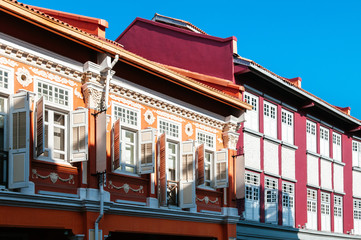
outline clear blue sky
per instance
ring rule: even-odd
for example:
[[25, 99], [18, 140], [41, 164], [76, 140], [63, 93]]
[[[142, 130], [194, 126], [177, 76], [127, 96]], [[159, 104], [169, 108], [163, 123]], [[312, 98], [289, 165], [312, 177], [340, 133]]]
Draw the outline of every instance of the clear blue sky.
[[251, 59], [279, 75], [287, 78], [302, 77], [302, 88], [334, 105], [351, 107], [351, 115], [361, 120], [360, 88], [361, 90], [361, 0], [347, 0], [343, 1], [327, 0], [302, 0], [222, 1], [191, 1], [187, 0], [179, 1], [114, 1], [105, 0], [101, 1], [71, 0], [56, 1], [42, 0], [22, 0], [27, 4], [104, 19], [108, 21], [107, 38], [113, 40], [137, 17], [151, 19], [155, 13], [185, 20], [190, 22], [211, 35], [222, 37], [236, 36], [238, 40], [238, 52], [241, 56]]

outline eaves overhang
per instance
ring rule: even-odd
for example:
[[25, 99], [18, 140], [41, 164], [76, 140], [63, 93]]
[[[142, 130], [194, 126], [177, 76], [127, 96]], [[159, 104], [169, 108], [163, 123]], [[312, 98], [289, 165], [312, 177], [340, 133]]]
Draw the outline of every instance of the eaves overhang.
[[288, 82], [272, 73], [268, 71], [267, 71], [260, 67], [252, 61], [250, 61], [234, 57], [234, 64], [238, 64], [246, 66], [250, 69], [250, 71], [260, 76], [267, 80], [271, 80], [272, 82], [277, 84], [290, 92], [294, 94], [295, 93], [307, 99], [312, 102], [316, 103], [323, 108], [336, 115], [349, 121], [354, 124], [360, 125], [361, 127], [361, 122], [358, 120], [352, 117], [329, 105], [315, 97], [303, 90], [293, 85], [292, 83]]
[[75, 42], [99, 52], [107, 53], [113, 56], [119, 55], [120, 60], [158, 76], [196, 92], [237, 109], [252, 109], [252, 106], [236, 98], [218, 91], [189, 78], [183, 76], [164, 67], [163, 67], [156, 63], [141, 57], [122, 48], [122, 45], [111, 40], [103, 39], [88, 33], [36, 10], [27, 5], [10, 0], [2, 0], [0, 3], [0, 10], [32, 24]]

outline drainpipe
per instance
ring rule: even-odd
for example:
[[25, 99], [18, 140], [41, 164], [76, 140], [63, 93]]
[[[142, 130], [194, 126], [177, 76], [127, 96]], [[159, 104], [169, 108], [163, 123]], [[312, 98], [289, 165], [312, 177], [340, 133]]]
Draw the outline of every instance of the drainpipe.
[[112, 77], [111, 74], [111, 70], [118, 61], [119, 57], [119, 55], [115, 55], [115, 57], [112, 63], [111, 64], [110, 69], [107, 70], [106, 84], [105, 95], [105, 106], [106, 104], [105, 109], [109, 108], [108, 107], [108, 103], [109, 87], [110, 81]]
[[[98, 230], [99, 223], [102, 218], [104, 214], [104, 187], [103, 189], [104, 183], [104, 176], [105, 172], [101, 172], [103, 173], [99, 173], [99, 180], [100, 198], [100, 212], [95, 222], [95, 231], [94, 229], [95, 240], [99, 240], [99, 228]], [[110, 81], [112, 77], [111, 74], [111, 70], [118, 61], [119, 57], [119, 55], [115, 55], [115, 57], [109, 68], [107, 70], [106, 82], [105, 97], [105, 109], [101, 111], [106, 111], [108, 107], [108, 101], [109, 89]]]
[[98, 225], [104, 214], [104, 191], [103, 186], [104, 174], [105, 174], [104, 172], [97, 175], [99, 176], [99, 180], [100, 198], [100, 213], [98, 217], [95, 222], [95, 230], [94, 232], [95, 236], [95, 240], [99, 240], [98, 239], [99, 234]]

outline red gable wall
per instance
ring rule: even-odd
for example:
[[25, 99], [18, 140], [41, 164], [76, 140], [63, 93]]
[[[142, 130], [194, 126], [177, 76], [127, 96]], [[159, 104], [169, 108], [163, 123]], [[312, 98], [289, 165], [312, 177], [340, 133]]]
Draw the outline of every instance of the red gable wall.
[[139, 18], [136, 18], [132, 24], [118, 37], [116, 41], [124, 46], [125, 49], [156, 62], [196, 72], [234, 81], [233, 66], [233, 48], [232, 41], [237, 39], [234, 37], [224, 39], [192, 32], [186, 30], [160, 23]]

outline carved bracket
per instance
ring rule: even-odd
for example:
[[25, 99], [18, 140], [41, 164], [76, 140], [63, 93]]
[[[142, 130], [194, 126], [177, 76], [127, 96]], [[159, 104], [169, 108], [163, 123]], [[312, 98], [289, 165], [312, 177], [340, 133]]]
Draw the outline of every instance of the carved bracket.
[[121, 186], [116, 186], [111, 182], [113, 181], [109, 181], [108, 188], [113, 189], [113, 188], [118, 190], [123, 189], [126, 194], [131, 190], [134, 192], [144, 193], [143, 188], [142, 184], [138, 189], [135, 189], [129, 186], [130, 185], [126, 183]]
[[36, 169], [32, 169], [32, 178], [38, 178], [45, 179], [50, 178], [51, 182], [54, 184], [56, 183], [58, 179], [63, 182], [69, 182], [69, 184], [75, 184], [74, 177], [73, 175], [68, 175], [70, 176], [66, 179], [60, 177], [57, 173], [53, 172], [46, 176], [41, 176], [43, 175], [38, 174]]

